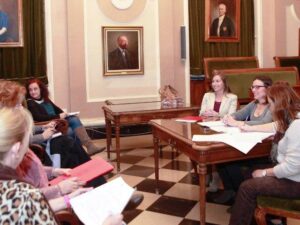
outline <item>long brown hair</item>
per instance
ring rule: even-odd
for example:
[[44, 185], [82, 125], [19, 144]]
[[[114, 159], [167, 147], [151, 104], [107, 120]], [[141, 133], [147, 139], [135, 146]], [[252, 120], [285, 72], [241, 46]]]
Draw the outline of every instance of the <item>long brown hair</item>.
[[278, 126], [278, 131], [284, 133], [287, 129], [292, 121], [296, 119], [298, 112], [300, 112], [300, 99], [299, 95], [295, 92], [288, 82], [282, 81], [277, 81], [277, 82], [267, 89], [267, 97], [273, 102], [274, 106], [272, 110], [273, 120], [277, 122]]
[[4, 80], [0, 80], [0, 108], [5, 107], [14, 107], [19, 104], [21, 104], [24, 99], [26, 91], [25, 87], [21, 86], [19, 83], [12, 81]]

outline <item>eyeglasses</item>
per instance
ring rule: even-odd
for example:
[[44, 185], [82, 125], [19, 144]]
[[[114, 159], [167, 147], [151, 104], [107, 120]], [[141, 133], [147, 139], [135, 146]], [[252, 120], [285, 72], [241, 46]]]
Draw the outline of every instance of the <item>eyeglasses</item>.
[[252, 90], [252, 89], [256, 89], [256, 90], [262, 87], [266, 87], [263, 85], [253, 85], [249, 88]]

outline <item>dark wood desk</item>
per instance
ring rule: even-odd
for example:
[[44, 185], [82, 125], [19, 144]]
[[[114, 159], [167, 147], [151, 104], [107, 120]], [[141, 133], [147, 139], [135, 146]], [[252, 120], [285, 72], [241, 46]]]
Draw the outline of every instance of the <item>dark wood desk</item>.
[[182, 117], [190, 115], [198, 115], [199, 111], [199, 106], [190, 106], [189, 104], [185, 104], [175, 107], [171, 107], [163, 108], [160, 102], [144, 102], [142, 103], [119, 104], [117, 105], [108, 105], [101, 107], [104, 111], [106, 127], [106, 131], [107, 149], [108, 158], [110, 158], [110, 151], [112, 131], [112, 124], [114, 125], [115, 129], [116, 144], [117, 164], [117, 170], [120, 171], [120, 127], [126, 125], [140, 124], [147, 123], [153, 119]]
[[180, 123], [170, 119], [164, 119], [160, 120], [151, 120], [152, 130], [154, 142], [155, 172], [155, 176], [158, 189], [159, 171], [158, 163], [159, 161], [159, 141], [166, 141], [196, 162], [197, 162], [199, 170], [199, 183], [200, 189], [199, 197], [200, 209], [200, 224], [205, 225], [206, 189], [205, 182], [207, 171], [207, 165], [228, 162], [245, 159], [262, 157], [269, 155], [271, 147], [271, 139], [268, 139], [258, 144], [246, 155], [235, 149], [221, 142], [201, 142], [197, 143], [192, 141], [192, 136], [195, 134], [203, 134], [216, 133], [212, 131], [202, 127], [195, 123], [191, 124], [185, 123]]

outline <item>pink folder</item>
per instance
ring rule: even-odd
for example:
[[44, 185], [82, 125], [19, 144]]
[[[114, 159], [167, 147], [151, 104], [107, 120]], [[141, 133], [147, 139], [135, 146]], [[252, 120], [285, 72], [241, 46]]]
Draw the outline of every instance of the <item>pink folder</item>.
[[50, 185], [55, 185], [60, 182], [66, 179], [73, 177], [77, 177], [82, 181], [88, 182], [89, 181], [97, 177], [108, 173], [112, 171], [113, 170], [113, 166], [109, 163], [102, 159], [103, 158], [98, 157], [98, 158], [91, 159], [91, 160], [77, 167], [72, 169], [70, 172], [71, 175], [69, 176], [62, 175], [50, 181]]

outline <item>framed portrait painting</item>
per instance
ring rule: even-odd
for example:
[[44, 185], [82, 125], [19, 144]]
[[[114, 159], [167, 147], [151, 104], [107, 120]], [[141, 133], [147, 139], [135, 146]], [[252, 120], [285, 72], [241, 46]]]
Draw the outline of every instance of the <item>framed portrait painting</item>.
[[240, 42], [240, 0], [205, 0], [205, 41], [210, 42]]
[[144, 67], [143, 44], [143, 27], [102, 27], [103, 41], [103, 60], [104, 76], [119, 75], [140, 75], [144, 74]]
[[23, 45], [23, 25], [22, 0], [0, 0], [0, 47], [22, 47]]

